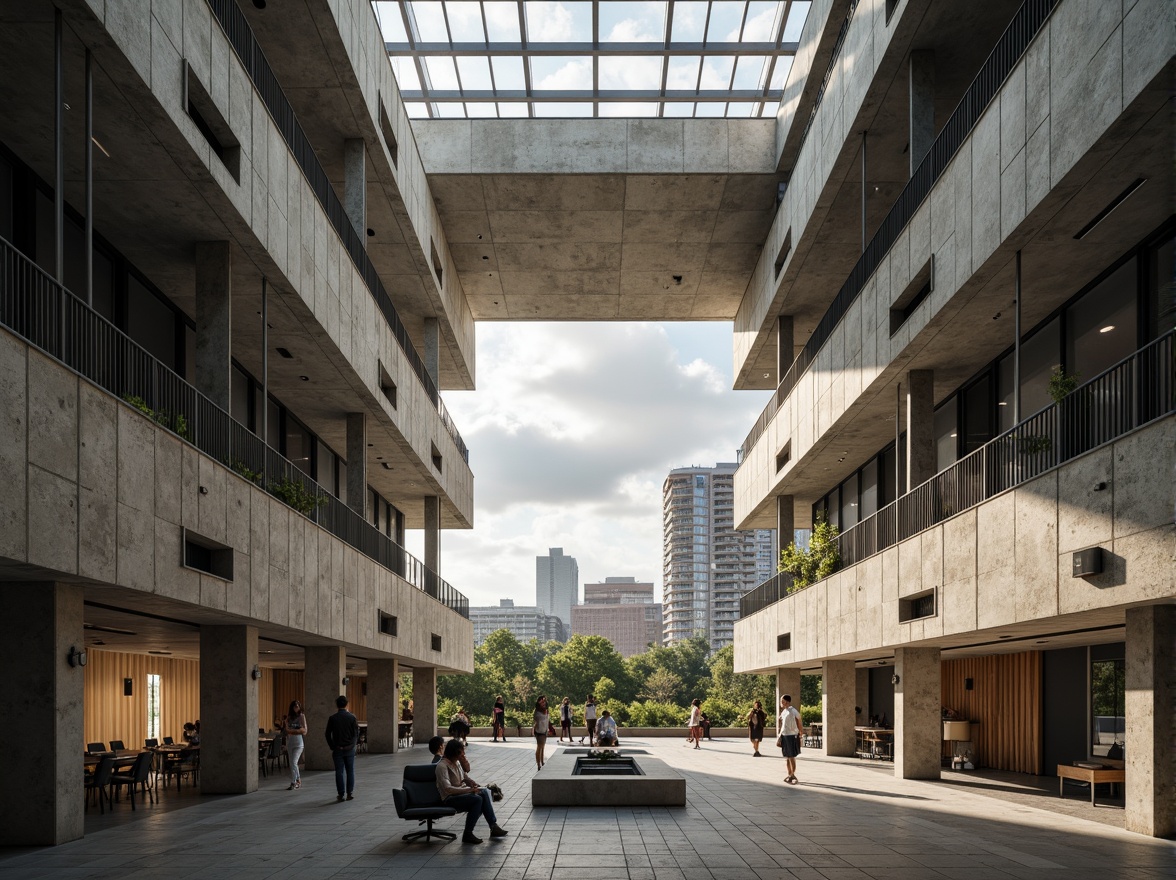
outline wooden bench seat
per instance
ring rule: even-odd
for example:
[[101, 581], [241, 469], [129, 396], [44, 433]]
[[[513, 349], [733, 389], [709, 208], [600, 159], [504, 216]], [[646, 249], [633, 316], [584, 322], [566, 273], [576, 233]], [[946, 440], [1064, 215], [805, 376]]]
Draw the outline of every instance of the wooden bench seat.
[[1125, 770], [1115, 768], [1088, 768], [1071, 765], [1059, 764], [1057, 768], [1057, 774], [1059, 778], [1059, 796], [1064, 798], [1064, 784], [1066, 779], [1080, 780], [1090, 784], [1091, 804], [1095, 806], [1095, 786], [1100, 783], [1111, 783], [1111, 794], [1114, 795], [1114, 783], [1125, 783]]

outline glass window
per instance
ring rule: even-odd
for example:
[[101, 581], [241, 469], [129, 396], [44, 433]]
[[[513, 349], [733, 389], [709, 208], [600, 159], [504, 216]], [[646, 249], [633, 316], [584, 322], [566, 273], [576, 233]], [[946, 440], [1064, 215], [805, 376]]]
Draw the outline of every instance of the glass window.
[[35, 198], [35, 260], [40, 267], [51, 276], [55, 276], [54, 200], [38, 187]]
[[159, 739], [161, 727], [161, 675], [148, 673], [147, 678], [147, 728], [146, 732], [147, 738]]
[[266, 426], [267, 436], [266, 441], [269, 446], [278, 451], [282, 451], [281, 439], [282, 435], [281, 426], [281, 409], [277, 402], [270, 398], [267, 402], [267, 421]]
[[346, 504], [347, 502], [347, 466], [345, 461], [337, 457], [338, 487], [337, 497]]
[[1052, 403], [1048, 390], [1049, 377], [1054, 367], [1061, 364], [1059, 332], [1059, 321], [1056, 317], [1021, 344], [1021, 417], [1023, 421]]
[[1138, 297], [1137, 292], [1137, 261], [1133, 258], [1126, 262], [1066, 310], [1066, 329], [1067, 347], [1066, 368], [1068, 373], [1077, 375], [1082, 382], [1090, 380], [1133, 353], [1137, 348]]
[[1149, 282], [1148, 337], [1146, 341], [1150, 341], [1171, 330], [1176, 322], [1176, 236], [1170, 236], [1149, 254]]
[[367, 501], [368, 509], [368, 514], [371, 518], [371, 523], [379, 529], [379, 497], [372, 488], [368, 487], [368, 497]]
[[127, 325], [126, 332], [136, 342], [170, 368], [176, 368], [176, 314], [132, 273], [128, 279]]
[[839, 486], [841, 500], [839, 525], [840, 531], [845, 531], [857, 524], [859, 517], [858, 475], [856, 472]]
[[1012, 429], [1014, 423], [1014, 358], [1012, 353], [999, 360], [997, 371], [998, 390], [997, 395], [997, 429], [1000, 434]]
[[933, 429], [935, 438], [937, 462], [937, 472], [944, 470], [956, 461], [958, 440], [957, 398], [953, 395], [935, 410], [933, 418]]
[[895, 447], [891, 445], [880, 455], [881, 463], [880, 484], [881, 489], [879, 503], [879, 507], [884, 507], [897, 499], [895, 488], [899, 483], [897, 472], [897, 459]]
[[864, 519], [876, 513], [879, 508], [879, 460], [877, 457], [870, 460], [863, 468], [861, 472], [861, 481], [860, 492], [861, 498], [859, 514], [860, 518]]
[[332, 450], [319, 439], [317, 445], [317, 458], [315, 472], [315, 478], [319, 485], [338, 498], [336, 478], [336, 457]]
[[991, 378], [986, 375], [963, 392], [962, 433], [963, 433], [962, 452], [965, 455], [981, 447], [993, 437], [992, 425], [993, 417], [991, 402]]
[[247, 428], [254, 429], [250, 419], [249, 402], [249, 390], [250, 382], [249, 377], [235, 365], [231, 367], [230, 385], [230, 414], [232, 418]]
[[1123, 659], [1094, 660], [1091, 667], [1092, 709], [1092, 754], [1097, 757], [1106, 757], [1117, 741], [1122, 749], [1125, 739], [1125, 668]]
[[185, 324], [184, 329], [184, 372], [183, 376], [189, 383], [194, 383], [196, 374], [196, 334], [194, 328]]
[[114, 264], [113, 260], [96, 246], [93, 255], [94, 264], [93, 269], [93, 308], [101, 315], [113, 323], [115, 319], [115, 295]]
[[310, 432], [296, 419], [287, 413], [285, 437], [285, 457], [308, 476], [313, 474], [312, 453], [312, 440]]
[[13, 240], [13, 168], [4, 158], [0, 156], [0, 236], [9, 242]]

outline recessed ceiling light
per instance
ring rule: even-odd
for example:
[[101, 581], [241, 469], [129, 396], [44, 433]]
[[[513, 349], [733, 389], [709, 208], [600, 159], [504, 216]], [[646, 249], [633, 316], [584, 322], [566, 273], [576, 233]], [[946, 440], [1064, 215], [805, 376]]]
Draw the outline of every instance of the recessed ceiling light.
[[300, 375], [299, 378], [303, 381], [309, 381], [310, 376], [304, 375]]
[[1102, 333], [1107, 333], [1112, 331], [1115, 329], [1115, 325], [1108, 325], [1101, 328], [1099, 332]]
[[367, 236], [370, 237], [374, 237], [376, 234], [374, 230], [375, 229], [368, 228], [366, 231]]
[[283, 347], [278, 347], [274, 350], [282, 357], [286, 359], [292, 359], [293, 355], [289, 351], [289, 350]]
[[998, 406], [1006, 406], [1009, 404], [1005, 401], [1000, 401], [999, 403], [998, 401]]

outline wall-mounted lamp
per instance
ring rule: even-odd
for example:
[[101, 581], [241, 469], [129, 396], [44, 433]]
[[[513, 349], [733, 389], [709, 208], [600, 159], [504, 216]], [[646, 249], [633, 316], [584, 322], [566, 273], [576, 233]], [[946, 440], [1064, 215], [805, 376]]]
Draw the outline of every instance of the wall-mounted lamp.
[[260, 679], [261, 675], [259, 665], [255, 664], [252, 669], [250, 673], [252, 680], [256, 681]]
[[349, 685], [350, 681], [350, 676], [345, 675], [342, 679], [342, 685], [345, 687]]
[[209, 491], [207, 487], [201, 485], [198, 490], [199, 494], [204, 495], [208, 495]]
[[892, 675], [891, 682], [894, 685], [898, 685], [900, 682], [900, 677], [896, 674]]
[[67, 656], [68, 663], [72, 667], [84, 667], [88, 661], [87, 651], [83, 650], [79, 651], [72, 645]]

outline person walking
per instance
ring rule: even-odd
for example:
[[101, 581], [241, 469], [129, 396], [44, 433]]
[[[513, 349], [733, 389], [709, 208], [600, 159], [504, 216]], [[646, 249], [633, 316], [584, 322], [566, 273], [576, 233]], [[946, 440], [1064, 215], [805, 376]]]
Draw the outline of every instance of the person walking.
[[569, 743], [573, 743], [572, 730], [573, 711], [570, 702], [570, 698], [565, 697], [560, 706], [560, 713], [561, 727], [559, 741], [563, 743], [565, 732]]
[[490, 837], [495, 838], [504, 837], [509, 833], [498, 825], [492, 803], [491, 792], [474, 781], [462, 765], [465, 747], [461, 741], [455, 738], [445, 744], [443, 758], [435, 764], [437, 788], [444, 804], [467, 814], [462, 839], [462, 844], [479, 844], [484, 841], [473, 833], [479, 816], [484, 816], [490, 828]]
[[503, 742], [506, 742], [505, 731], [505, 714], [504, 701], [502, 695], [497, 695], [492, 711], [493, 742], [498, 742], [500, 734]]
[[287, 790], [300, 789], [301, 783], [298, 762], [304, 749], [304, 735], [309, 728], [300, 701], [295, 700], [290, 703], [287, 715], [280, 729], [281, 734], [285, 736], [291, 781]]
[[691, 702], [691, 710], [688, 724], [689, 730], [689, 741], [694, 741], [694, 748], [699, 750], [702, 732], [700, 700], [696, 698]]
[[547, 698], [541, 694], [536, 701], [533, 717], [533, 731], [536, 742], [536, 756], [537, 770], [541, 769], [545, 761], [545, 744], [551, 725]]
[[780, 733], [780, 743], [783, 756], [786, 760], [788, 773], [784, 781], [791, 784], [797, 784], [796, 769], [796, 758], [801, 750], [801, 740], [803, 733], [803, 725], [801, 716], [798, 710], [792, 706], [790, 695], [786, 694], [780, 698], [780, 709], [778, 721], [778, 729]]
[[[586, 734], [589, 746], [594, 745], [595, 731], [597, 719], [597, 710], [594, 695], [590, 694], [586, 697], [585, 712]], [[584, 744], [584, 738], [582, 737], [579, 743]]]
[[354, 715], [346, 709], [348, 702], [347, 696], [341, 695], [336, 698], [337, 713], [329, 716], [325, 734], [327, 742], [332, 751], [337, 792], [337, 801], [352, 800], [355, 780], [354, 764], [359, 735], [358, 721]]
[[759, 749], [763, 736], [766, 719], [766, 714], [763, 709], [761, 701], [756, 700], [753, 707], [749, 712], [746, 720], [749, 728], [749, 738], [753, 747], [753, 757], [761, 756]]

